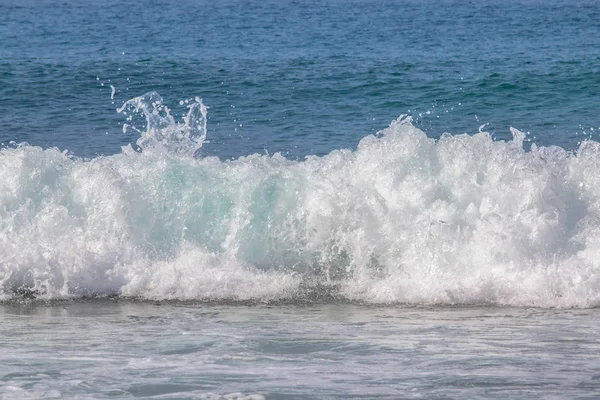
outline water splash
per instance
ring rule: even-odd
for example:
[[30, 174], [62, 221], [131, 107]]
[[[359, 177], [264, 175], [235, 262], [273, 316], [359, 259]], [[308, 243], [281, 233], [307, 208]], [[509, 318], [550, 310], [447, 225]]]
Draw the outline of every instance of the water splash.
[[596, 307], [600, 301], [600, 143], [585, 140], [575, 154], [558, 147], [523, 147], [524, 134], [512, 129], [513, 141], [495, 141], [483, 128], [473, 136], [444, 134], [437, 142], [412, 125], [409, 118], [401, 117], [380, 133], [363, 138], [355, 151], [341, 149], [322, 157], [311, 156], [302, 161], [290, 161], [279, 155], [251, 155], [227, 162], [211, 156], [189, 161], [206, 138], [206, 109], [199, 99], [189, 100], [189, 112], [182, 122], [176, 122], [158, 94], [150, 93], [126, 102], [121, 109], [141, 136], [142, 153], [127, 151], [117, 155], [86, 160], [74, 158], [57, 150], [26, 146], [0, 149], [0, 285], [0, 296], [7, 298], [23, 295], [45, 298], [63, 298], [94, 295], [115, 295], [154, 299], [226, 301], [357, 301], [369, 303], [448, 304], [483, 304], [548, 307]]
[[[198, 97], [185, 101], [188, 111], [181, 123], [176, 122], [172, 116], [169, 108], [164, 105], [162, 97], [157, 92], [150, 92], [127, 101], [116, 111], [125, 115], [128, 122], [123, 125], [124, 133], [130, 127], [142, 135], [136, 142], [143, 152], [164, 155], [178, 155], [192, 157], [197, 157], [199, 151], [206, 139], [207, 129], [207, 108]], [[144, 118], [145, 126], [139, 127], [132, 123], [138, 115]]]

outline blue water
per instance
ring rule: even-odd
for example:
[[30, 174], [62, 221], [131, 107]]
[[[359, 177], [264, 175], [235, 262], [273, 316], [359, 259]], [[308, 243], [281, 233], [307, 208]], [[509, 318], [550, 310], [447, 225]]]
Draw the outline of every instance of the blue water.
[[[133, 4], [119, 1], [4, 1], [0, 6], [0, 107], [0, 142], [26, 142], [32, 145], [65, 149], [81, 156], [118, 153], [122, 145], [136, 141], [136, 134], [122, 135], [120, 125], [124, 120], [113, 111], [127, 99], [157, 90], [176, 111], [179, 100], [199, 95], [210, 108], [207, 153], [227, 158], [250, 154], [279, 151], [294, 158], [312, 154], [325, 154], [337, 148], [354, 148], [362, 137], [383, 129], [400, 114], [413, 115], [415, 124], [433, 138], [443, 133], [474, 133], [484, 122], [497, 140], [510, 138], [509, 126], [531, 133], [529, 138], [539, 144], [575, 149], [583, 135], [597, 137], [600, 82], [600, 10], [596, 1], [305, 1], [185, 1], [176, 3], [148, 1]], [[117, 88], [112, 105], [110, 84]]]
[[167, 1], [0, 0], [0, 398], [58, 399], [109, 398], [245, 400], [286, 399], [412, 398], [417, 399], [596, 398], [600, 388], [598, 317], [600, 289], [600, 5], [597, 1], [523, 0], [441, 1], [310, 0], [306, 1]]

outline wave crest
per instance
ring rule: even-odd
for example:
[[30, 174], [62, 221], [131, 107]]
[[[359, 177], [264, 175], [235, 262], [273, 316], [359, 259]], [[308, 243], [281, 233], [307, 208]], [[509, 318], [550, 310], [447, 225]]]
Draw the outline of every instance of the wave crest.
[[[279, 155], [253, 155], [226, 162], [213, 157], [193, 158], [206, 136], [206, 109], [199, 100], [193, 102], [184, 123], [176, 123], [165, 108], [148, 108], [153, 95], [128, 101], [121, 110], [146, 108], [145, 116], [153, 116], [138, 143], [144, 150], [85, 160], [73, 158], [56, 150], [28, 146], [0, 149], [0, 293], [6, 298], [24, 294], [42, 298], [63, 298], [96, 295], [118, 295], [144, 298], [213, 301], [285, 301], [333, 299], [371, 303], [445, 304], [486, 304], [549, 307], [594, 307], [600, 303], [600, 143], [585, 141], [575, 154], [557, 147], [523, 148], [523, 136], [515, 129], [513, 142], [494, 141], [486, 131], [470, 135], [445, 135], [435, 141], [413, 126], [408, 118], [400, 118], [379, 134], [363, 138], [356, 151], [337, 150], [323, 157], [311, 156], [302, 161], [290, 161]], [[186, 157], [170, 157], [172, 152]]]

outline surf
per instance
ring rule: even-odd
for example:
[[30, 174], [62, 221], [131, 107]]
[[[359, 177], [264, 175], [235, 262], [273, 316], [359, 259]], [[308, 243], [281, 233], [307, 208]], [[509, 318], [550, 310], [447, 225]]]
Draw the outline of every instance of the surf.
[[403, 115], [377, 134], [364, 137], [355, 150], [339, 149], [321, 157], [309, 156], [297, 161], [278, 155], [253, 154], [228, 161], [204, 154], [207, 108], [198, 97], [181, 102], [189, 110], [178, 122], [155, 91], [126, 101], [118, 111], [125, 114], [125, 129], [135, 129], [141, 134], [136, 147], [125, 146], [120, 154], [83, 159], [55, 149], [25, 145], [0, 149], [0, 294], [5, 301], [25, 295], [39, 299], [63, 299], [91, 296], [118, 296], [152, 300], [286, 302], [311, 301], [345, 301], [372, 304], [473, 304], [548, 307], [596, 307], [600, 302], [600, 171], [600, 144], [588, 139], [573, 153], [556, 146], [523, 148], [524, 134], [513, 128], [511, 141], [498, 141], [482, 129], [473, 135], [444, 135], [435, 141], [413, 125], [410, 118]]

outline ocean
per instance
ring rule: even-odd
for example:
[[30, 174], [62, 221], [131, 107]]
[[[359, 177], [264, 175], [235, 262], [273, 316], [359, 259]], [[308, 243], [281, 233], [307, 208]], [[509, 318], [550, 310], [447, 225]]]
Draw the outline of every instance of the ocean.
[[597, 1], [525, 0], [382, 0], [178, 1], [0, 0], [0, 398], [13, 399], [456, 399], [594, 399], [600, 396], [600, 144], [600, 5]]

